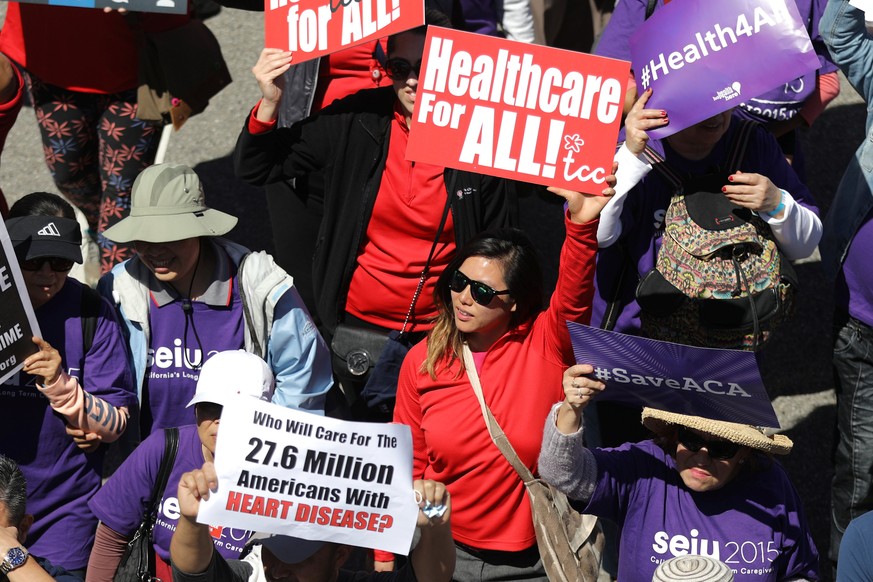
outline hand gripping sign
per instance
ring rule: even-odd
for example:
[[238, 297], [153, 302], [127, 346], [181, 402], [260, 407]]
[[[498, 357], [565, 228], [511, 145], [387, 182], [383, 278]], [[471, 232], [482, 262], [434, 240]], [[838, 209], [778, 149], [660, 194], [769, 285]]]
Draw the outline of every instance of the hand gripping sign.
[[293, 62], [297, 64], [341, 50], [420, 26], [424, 23], [424, 5], [422, 0], [265, 0], [265, 47], [293, 51]]
[[0, 222], [0, 244], [2, 248], [0, 255], [0, 383], [4, 382], [23, 367], [24, 360], [39, 350], [32, 341], [32, 336], [41, 336], [39, 326], [23, 280], [18, 261], [5, 225]]
[[568, 321], [576, 363], [594, 365], [593, 377], [605, 383], [606, 387], [601, 398], [605, 400], [652, 407], [678, 413], [757, 426], [779, 428], [779, 423], [760, 375], [754, 352], [696, 347], [638, 337], [595, 328]]
[[415, 108], [406, 159], [539, 184], [557, 186], [593, 194], [601, 194], [612, 165], [629, 67], [628, 62], [430, 26], [425, 45], [421, 73], [416, 89]]
[[234, 405], [224, 407], [215, 455], [218, 489], [199, 507], [198, 522], [386, 550], [405, 555], [409, 552], [418, 514], [412, 483], [412, 448], [410, 431], [406, 425], [347, 422], [286, 408], [251, 398], [240, 398]]
[[646, 107], [666, 110], [671, 121], [668, 126], [647, 131], [652, 138], [666, 137], [819, 68], [820, 63], [793, 0], [733, 0], [726, 2], [707, 0], [673, 0], [653, 14], [630, 40], [631, 55], [639, 93], [651, 87], [654, 91]]

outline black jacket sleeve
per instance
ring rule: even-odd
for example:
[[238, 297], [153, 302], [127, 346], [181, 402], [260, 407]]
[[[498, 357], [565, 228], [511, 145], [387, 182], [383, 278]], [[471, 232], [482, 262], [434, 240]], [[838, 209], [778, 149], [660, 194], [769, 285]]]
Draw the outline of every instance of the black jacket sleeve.
[[[300, 121], [287, 128], [279, 128], [253, 135], [249, 130], [249, 113], [239, 136], [233, 155], [235, 173], [241, 179], [251, 184], [259, 186], [269, 183], [296, 178], [331, 165], [337, 160], [366, 157], [366, 152], [356, 152], [361, 142], [349, 141], [351, 133], [364, 131], [362, 120], [381, 119], [390, 114], [392, 105], [395, 98], [391, 87], [375, 89], [366, 89], [335, 102], [318, 113]], [[377, 143], [374, 135], [372, 143]]]

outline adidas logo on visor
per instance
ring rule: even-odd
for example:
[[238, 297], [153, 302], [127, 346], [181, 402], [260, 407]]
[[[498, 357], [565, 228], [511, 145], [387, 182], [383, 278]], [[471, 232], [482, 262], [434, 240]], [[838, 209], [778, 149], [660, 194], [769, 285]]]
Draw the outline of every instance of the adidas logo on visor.
[[61, 235], [56, 225], [52, 222], [47, 225], [38, 231], [37, 234], [43, 236], [55, 236], [60, 237]]

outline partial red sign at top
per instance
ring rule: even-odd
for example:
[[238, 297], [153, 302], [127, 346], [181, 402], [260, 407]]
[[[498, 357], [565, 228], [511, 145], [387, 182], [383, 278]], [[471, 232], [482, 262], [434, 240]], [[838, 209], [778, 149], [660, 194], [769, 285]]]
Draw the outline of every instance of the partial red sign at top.
[[424, 23], [424, 6], [422, 0], [265, 0], [265, 47], [293, 51], [293, 63], [300, 63], [367, 42], [420, 26]]
[[425, 45], [421, 73], [416, 89], [415, 108], [406, 159], [528, 182], [565, 188], [593, 194], [601, 194], [612, 165], [630, 66], [629, 62], [430, 26]]

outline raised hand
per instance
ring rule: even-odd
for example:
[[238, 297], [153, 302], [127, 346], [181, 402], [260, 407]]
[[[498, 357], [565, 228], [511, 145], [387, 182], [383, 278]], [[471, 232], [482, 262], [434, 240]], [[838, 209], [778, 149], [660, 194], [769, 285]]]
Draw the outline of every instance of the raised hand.
[[202, 468], [187, 472], [182, 475], [179, 482], [177, 496], [181, 515], [193, 522], [196, 520], [201, 500], [209, 498], [211, 492], [217, 488], [218, 481], [213, 462], [204, 462]]
[[658, 109], [647, 109], [646, 105], [652, 94], [652, 89], [648, 88], [639, 98], [629, 112], [625, 120], [625, 131], [626, 135], [625, 142], [628, 149], [635, 155], [642, 153], [649, 139], [647, 131], [668, 125], [669, 121], [666, 111]]
[[611, 173], [606, 179], [607, 186], [602, 190], [600, 195], [592, 195], [556, 187], [548, 187], [549, 191], [564, 198], [567, 202], [571, 221], [578, 224], [584, 224], [598, 217], [603, 208], [615, 193], [616, 177], [618, 162], [613, 162]]
[[585, 364], [570, 366], [564, 373], [562, 381], [565, 397], [558, 410], [556, 421], [556, 426], [559, 431], [565, 434], [571, 434], [577, 431], [582, 423], [582, 413], [592, 398], [604, 390], [605, 383], [586, 377], [594, 371], [593, 365]]
[[581, 412], [590, 402], [595, 396], [604, 390], [605, 386], [603, 382], [589, 378], [588, 375], [594, 372], [593, 366], [586, 364], [573, 365], [565, 371], [562, 382], [564, 390], [566, 404], [574, 410]]
[[257, 62], [251, 70], [261, 91], [263, 98], [257, 113], [257, 118], [262, 121], [271, 121], [278, 116], [278, 107], [284, 88], [284, 79], [283, 75], [290, 67], [292, 63], [292, 53], [278, 49], [264, 48], [261, 53]]

